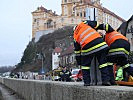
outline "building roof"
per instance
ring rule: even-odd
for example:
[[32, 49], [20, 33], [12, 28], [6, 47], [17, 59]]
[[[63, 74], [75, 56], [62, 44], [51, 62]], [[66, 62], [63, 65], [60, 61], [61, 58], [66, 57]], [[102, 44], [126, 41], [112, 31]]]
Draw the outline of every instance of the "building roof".
[[36, 13], [45, 12], [51, 14], [55, 16], [57, 16], [56, 12], [54, 11], [53, 13], [52, 10], [48, 10], [42, 6], [40, 7], [38, 7], [37, 10], [36, 10], [31, 13]]
[[118, 31], [120, 31], [125, 37], [126, 35], [127, 29], [129, 22], [133, 20], [133, 14], [130, 19], [127, 21], [123, 22], [117, 30]]
[[71, 54], [74, 52], [74, 48], [72, 44], [71, 46], [70, 46], [65, 50], [62, 52], [61, 51], [60, 57], [63, 56]]
[[54, 53], [61, 53], [62, 49], [58, 47], [57, 46], [54, 50]]
[[133, 21], [133, 14], [127, 22], [129, 23], [132, 19]]
[[104, 7], [102, 8], [103, 12], [107, 13], [117, 18], [123, 22], [125, 21], [125, 20], [117, 15], [111, 11]]

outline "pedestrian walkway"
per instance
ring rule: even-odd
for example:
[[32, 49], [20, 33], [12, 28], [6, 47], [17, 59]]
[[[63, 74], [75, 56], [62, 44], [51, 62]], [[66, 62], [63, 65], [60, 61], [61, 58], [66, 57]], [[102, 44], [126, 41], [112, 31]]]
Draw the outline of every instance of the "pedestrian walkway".
[[6, 87], [1, 84], [0, 85], [0, 100], [25, 100], [21, 98], [17, 95], [17, 94]]

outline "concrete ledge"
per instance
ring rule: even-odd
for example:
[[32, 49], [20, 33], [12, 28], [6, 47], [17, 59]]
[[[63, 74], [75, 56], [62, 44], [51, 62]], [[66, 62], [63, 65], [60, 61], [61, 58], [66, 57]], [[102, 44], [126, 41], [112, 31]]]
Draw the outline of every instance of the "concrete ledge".
[[3, 78], [5, 79], [0, 79], [0, 82], [4, 82], [2, 83], [5, 85], [16, 92], [27, 100], [133, 100], [133, 87], [119, 86], [89, 86], [87, 87], [83, 86], [83, 83], [73, 82], [58, 82], [54, 81], [36, 80], [16, 79], [9, 79]]

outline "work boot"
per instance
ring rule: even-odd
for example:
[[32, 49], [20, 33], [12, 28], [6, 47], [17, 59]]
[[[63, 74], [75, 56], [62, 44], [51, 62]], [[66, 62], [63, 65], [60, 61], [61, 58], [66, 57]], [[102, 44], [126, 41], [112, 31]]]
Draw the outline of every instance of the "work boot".
[[82, 69], [83, 76], [84, 86], [90, 86], [90, 80], [91, 82], [90, 77], [90, 70], [88, 69]]

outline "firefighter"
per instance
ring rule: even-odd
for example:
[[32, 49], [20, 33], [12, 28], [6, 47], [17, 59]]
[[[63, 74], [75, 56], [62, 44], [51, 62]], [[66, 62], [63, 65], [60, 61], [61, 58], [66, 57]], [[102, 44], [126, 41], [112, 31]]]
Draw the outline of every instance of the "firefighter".
[[68, 70], [67, 69], [65, 65], [64, 67], [61, 68], [63, 68], [61, 72], [59, 74], [61, 82], [62, 81], [66, 81], [67, 82], [71, 81], [70, 75], [71, 77], [71, 72]]
[[102, 85], [106, 86], [110, 86], [109, 79], [107, 64], [106, 56], [107, 52], [108, 46], [103, 40], [101, 35], [95, 30], [98, 26], [98, 23], [95, 21], [86, 21], [82, 22], [75, 27], [74, 28], [74, 36], [73, 34], [74, 42], [74, 47], [75, 47], [74, 51], [76, 55], [77, 64], [81, 67], [83, 75], [84, 86], [89, 86], [91, 81], [90, 76], [90, 69], [91, 61], [95, 55], [98, 60], [99, 64], [99, 68], [101, 72], [102, 84]]
[[130, 50], [130, 44], [127, 38], [120, 33], [116, 31], [108, 24], [102, 24], [98, 26], [100, 29], [104, 29], [106, 32], [105, 37], [105, 41], [108, 45], [110, 48], [108, 54], [108, 58], [109, 62], [116, 63], [116, 65], [123, 68], [123, 72], [125, 73], [126, 71], [129, 75], [133, 76], [133, 67], [130, 66], [128, 62], [128, 57]]

